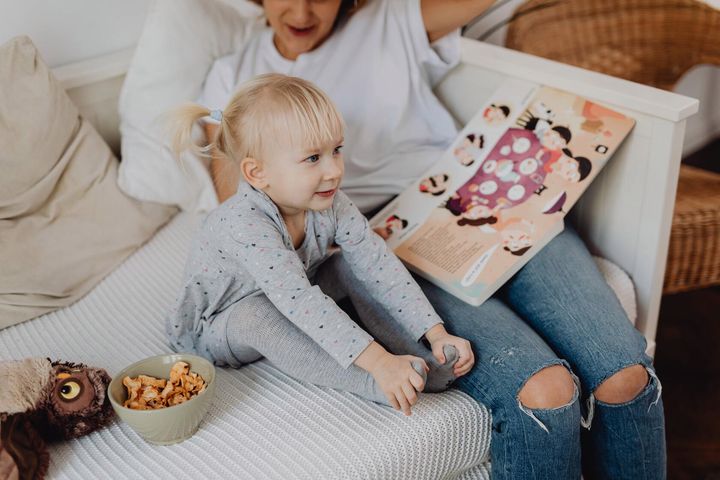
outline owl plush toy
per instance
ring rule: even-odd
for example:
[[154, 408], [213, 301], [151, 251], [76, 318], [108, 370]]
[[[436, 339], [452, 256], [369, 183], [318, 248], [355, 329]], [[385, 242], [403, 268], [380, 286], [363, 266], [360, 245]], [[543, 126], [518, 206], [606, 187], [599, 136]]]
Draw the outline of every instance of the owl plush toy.
[[0, 480], [34, 480], [43, 478], [49, 465], [49, 457], [46, 442], [72, 438], [86, 434], [106, 424], [114, 415], [106, 393], [110, 378], [105, 370], [87, 367], [81, 364], [54, 362], [44, 358], [30, 358], [19, 361], [0, 362]]

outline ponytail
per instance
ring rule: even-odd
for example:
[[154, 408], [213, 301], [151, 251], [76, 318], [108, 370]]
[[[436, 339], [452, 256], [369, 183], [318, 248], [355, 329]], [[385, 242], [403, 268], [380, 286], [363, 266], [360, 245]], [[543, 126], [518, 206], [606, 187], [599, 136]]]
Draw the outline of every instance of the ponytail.
[[216, 152], [225, 157], [231, 159], [235, 158], [234, 154], [234, 149], [232, 143], [233, 134], [228, 121], [224, 117], [223, 113], [219, 111], [213, 111], [218, 112], [220, 117], [218, 121], [220, 122], [219, 127], [215, 135], [215, 139], [210, 139], [210, 145], [215, 147]]
[[[206, 107], [195, 103], [187, 103], [169, 112], [170, 147], [176, 157], [180, 158], [181, 153], [188, 150], [200, 156], [209, 157], [213, 153], [229, 158], [233, 158], [233, 149], [231, 144], [232, 134], [228, 120], [221, 110], [210, 110]], [[214, 138], [207, 138], [207, 145], [198, 145], [193, 138], [193, 129], [198, 120], [206, 117], [210, 117], [219, 122]]]
[[182, 152], [189, 150], [201, 156], [209, 156], [209, 152], [213, 144], [213, 139], [208, 139], [209, 144], [205, 146], [199, 145], [193, 140], [193, 129], [197, 121], [212, 114], [211, 111], [205, 107], [194, 103], [187, 103], [169, 112], [168, 117], [168, 126], [171, 149], [175, 155], [179, 157]]
[[[276, 139], [282, 136], [290, 145], [320, 145], [334, 141], [342, 136], [343, 128], [342, 118], [329, 97], [312, 84], [301, 79], [278, 74], [264, 74], [256, 77], [244, 83], [236, 92], [223, 111], [211, 110], [199, 104], [189, 103], [178, 107], [166, 114], [166, 121], [171, 150], [178, 158], [182, 152], [189, 151], [204, 157], [218, 155], [235, 163], [247, 157], [262, 159], [267, 148], [277, 143]], [[197, 121], [208, 116], [219, 122], [214, 138], [207, 138], [207, 145], [200, 145], [194, 131]]]

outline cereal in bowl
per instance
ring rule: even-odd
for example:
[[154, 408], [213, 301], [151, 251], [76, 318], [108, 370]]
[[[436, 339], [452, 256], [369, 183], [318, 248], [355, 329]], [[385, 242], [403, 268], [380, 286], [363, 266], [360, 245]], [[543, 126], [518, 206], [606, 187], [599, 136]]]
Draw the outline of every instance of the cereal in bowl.
[[146, 410], [163, 408], [180, 404], [203, 392], [207, 385], [205, 381], [199, 374], [190, 371], [189, 364], [178, 360], [172, 367], [170, 373], [170, 381], [145, 375], [138, 375], [135, 379], [128, 376], [123, 378], [123, 384], [127, 389], [128, 397], [123, 406], [131, 409]]

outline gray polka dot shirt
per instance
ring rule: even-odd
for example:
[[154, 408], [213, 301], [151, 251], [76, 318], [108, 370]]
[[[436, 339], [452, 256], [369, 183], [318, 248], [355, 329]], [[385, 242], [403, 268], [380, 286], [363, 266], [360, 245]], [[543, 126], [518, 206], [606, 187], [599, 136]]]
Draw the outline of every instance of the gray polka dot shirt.
[[212, 322], [217, 315], [245, 297], [264, 293], [279, 311], [323, 348], [345, 368], [374, 340], [311, 281], [315, 271], [339, 247], [359, 280], [373, 297], [384, 305], [414, 339], [419, 340], [431, 327], [442, 322], [417, 284], [399, 260], [387, 247], [385, 241], [370, 228], [367, 220], [343, 192], [337, 191], [332, 208], [322, 211], [307, 211], [304, 241], [297, 251], [293, 246], [291, 237], [277, 207], [264, 192], [257, 190], [245, 182], [241, 182], [238, 193], [209, 214], [192, 244], [181, 291], [167, 321], [166, 328], [172, 347], [177, 350], [203, 354], [202, 332], [213, 329]]

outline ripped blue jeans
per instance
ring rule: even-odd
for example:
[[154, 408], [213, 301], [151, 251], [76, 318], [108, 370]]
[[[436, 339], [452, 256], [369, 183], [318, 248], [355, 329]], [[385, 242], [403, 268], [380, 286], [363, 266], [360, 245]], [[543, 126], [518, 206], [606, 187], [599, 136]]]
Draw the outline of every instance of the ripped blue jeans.
[[[617, 299], [602, 277], [578, 234], [569, 226], [544, 248], [494, 296], [479, 307], [470, 306], [422, 279], [416, 279], [443, 320], [448, 331], [471, 341], [477, 362], [470, 373], [456, 381], [455, 386], [489, 408], [493, 418], [491, 457], [493, 479], [579, 479], [582, 471], [586, 479], [664, 479], [666, 474], [665, 434], [661, 385], [645, 352], [646, 340], [629, 322]], [[553, 365], [565, 365], [576, 380], [575, 394], [569, 404], [552, 409], [529, 409], [519, 401], [519, 392], [531, 376], [544, 368]], [[622, 369], [637, 364], [646, 366], [650, 381], [637, 397], [624, 404], [606, 404], [595, 399], [593, 392], [605, 380]]]

